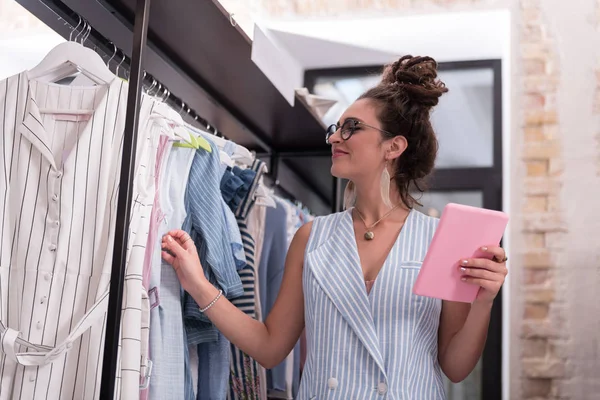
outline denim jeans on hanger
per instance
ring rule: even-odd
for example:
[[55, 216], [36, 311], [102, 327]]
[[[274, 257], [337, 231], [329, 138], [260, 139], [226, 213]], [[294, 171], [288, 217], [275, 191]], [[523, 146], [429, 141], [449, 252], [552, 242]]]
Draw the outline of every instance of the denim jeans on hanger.
[[229, 387], [230, 363], [230, 343], [219, 331], [217, 341], [208, 343], [202, 343], [198, 345], [198, 358], [199, 360], [198, 375], [197, 400], [223, 400], [227, 398], [227, 394]]

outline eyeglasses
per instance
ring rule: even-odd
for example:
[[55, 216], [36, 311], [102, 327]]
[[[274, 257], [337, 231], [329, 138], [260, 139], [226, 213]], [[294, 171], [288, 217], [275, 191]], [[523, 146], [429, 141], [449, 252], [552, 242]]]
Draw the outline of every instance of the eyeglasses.
[[387, 134], [393, 136], [392, 134], [384, 130], [377, 128], [354, 119], [346, 119], [341, 126], [337, 123], [333, 124], [329, 126], [326, 132], [326, 141], [329, 145], [331, 136], [341, 129], [341, 138], [345, 141], [349, 139], [362, 126], [374, 129]]

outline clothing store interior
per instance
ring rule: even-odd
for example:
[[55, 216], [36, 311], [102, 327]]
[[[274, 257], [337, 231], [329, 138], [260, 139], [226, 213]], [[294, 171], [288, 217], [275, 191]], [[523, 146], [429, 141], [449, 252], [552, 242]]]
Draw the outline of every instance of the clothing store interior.
[[[558, 0], [439, 1], [211, 0], [0, 0], [0, 124], [2, 131], [0, 289], [0, 400], [134, 400], [404, 399], [409, 400], [592, 399], [600, 365], [596, 351], [573, 351], [586, 327], [567, 329], [574, 298], [588, 292], [581, 282], [599, 275], [590, 267], [572, 273], [560, 268], [571, 243], [583, 244], [588, 237], [560, 201], [561, 193], [579, 194], [565, 177], [584, 164], [569, 163], [569, 154], [579, 153], [593, 162], [584, 118], [570, 126], [583, 139], [563, 148], [559, 133], [572, 121], [559, 84], [563, 67], [556, 54], [577, 41], [563, 26], [550, 24], [560, 13]], [[585, 313], [589, 324], [600, 324], [591, 307]], [[599, 253], [579, 252], [583, 266]], [[589, 178], [586, 191], [600, 187]]]

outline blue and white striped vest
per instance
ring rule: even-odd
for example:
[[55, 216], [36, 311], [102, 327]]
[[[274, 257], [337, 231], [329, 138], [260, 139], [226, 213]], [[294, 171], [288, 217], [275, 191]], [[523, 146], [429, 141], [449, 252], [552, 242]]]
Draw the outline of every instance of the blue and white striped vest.
[[305, 255], [303, 283], [308, 354], [298, 396], [298, 400], [330, 399], [351, 400], [387, 399], [400, 400], [436, 400], [445, 398], [442, 375], [437, 358], [437, 343], [441, 301], [412, 294], [412, 288], [439, 220], [413, 210], [409, 215], [401, 232], [378, 276], [370, 294], [367, 294], [355, 240], [351, 215], [349, 211], [315, 219]]

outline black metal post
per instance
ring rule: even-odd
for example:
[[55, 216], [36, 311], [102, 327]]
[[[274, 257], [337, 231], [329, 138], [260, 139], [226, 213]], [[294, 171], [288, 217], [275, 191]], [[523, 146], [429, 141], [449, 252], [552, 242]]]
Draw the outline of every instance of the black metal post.
[[137, 144], [137, 138], [139, 118], [139, 107], [142, 93], [141, 86], [143, 74], [142, 65], [144, 51], [146, 44], [149, 19], [150, 0], [137, 0], [134, 30], [133, 35], [133, 49], [127, 105], [127, 113], [125, 127], [116, 224], [115, 241], [113, 255], [105, 341], [100, 394], [100, 399], [107, 400], [114, 398], [121, 316], [128, 236], [130, 213], [132, 201], [132, 190], [134, 177], [135, 151]]

